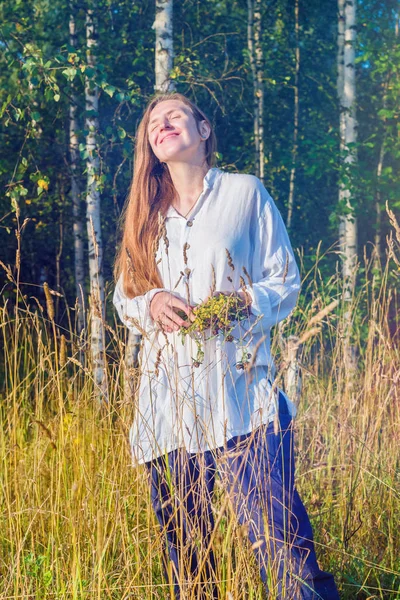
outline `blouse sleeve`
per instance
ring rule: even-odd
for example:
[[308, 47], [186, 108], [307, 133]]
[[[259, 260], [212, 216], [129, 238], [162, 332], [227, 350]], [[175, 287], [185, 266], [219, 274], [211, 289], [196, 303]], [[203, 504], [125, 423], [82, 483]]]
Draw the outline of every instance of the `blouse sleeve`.
[[252, 329], [254, 333], [269, 329], [288, 316], [295, 306], [300, 289], [300, 276], [286, 228], [282, 218], [272, 198], [261, 182], [257, 179], [257, 212], [259, 216], [255, 221], [255, 229], [252, 233], [254, 241], [254, 250], [252, 266], [252, 282], [245, 286], [245, 290], [249, 293], [252, 299], [251, 312], [258, 318]]
[[120, 319], [125, 325], [137, 335], [147, 335], [152, 333], [158, 328], [150, 314], [150, 303], [155, 294], [166, 290], [155, 288], [147, 292], [143, 295], [137, 296], [134, 298], [129, 298], [123, 293], [122, 278], [121, 273], [116, 285], [113, 296], [113, 303], [116, 309]]

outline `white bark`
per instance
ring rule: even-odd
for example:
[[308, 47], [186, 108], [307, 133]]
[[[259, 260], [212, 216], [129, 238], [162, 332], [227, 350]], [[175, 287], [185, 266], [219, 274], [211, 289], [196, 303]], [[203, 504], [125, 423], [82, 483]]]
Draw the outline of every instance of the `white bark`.
[[255, 146], [255, 169], [257, 177], [259, 173], [258, 164], [258, 143], [257, 128], [259, 119], [258, 118], [258, 104], [256, 95], [257, 87], [257, 74], [255, 61], [254, 44], [254, 11], [253, 0], [248, 0], [247, 40], [249, 53], [250, 66], [252, 71], [253, 83], [253, 126]]
[[357, 153], [351, 145], [357, 142], [355, 58], [356, 28], [356, 0], [338, 0], [338, 73], [337, 86], [340, 110], [340, 147], [342, 166], [346, 169], [348, 181], [346, 186], [341, 182], [339, 186], [339, 202], [345, 206], [347, 212], [340, 217], [339, 234], [339, 240], [342, 262], [343, 298], [345, 304], [343, 324], [343, 344], [344, 360], [349, 376], [348, 382], [352, 387], [357, 365], [356, 348], [351, 343], [352, 316], [351, 303], [356, 279], [357, 257], [357, 224], [352, 203], [351, 190], [352, 176], [351, 172], [352, 166], [357, 160]]
[[[380, 150], [378, 163], [377, 168], [377, 186], [375, 194], [376, 222], [376, 226], [374, 244], [374, 266], [377, 271], [379, 271], [381, 267], [381, 198], [380, 187], [381, 183], [380, 180], [382, 172], [384, 159], [385, 155], [385, 151], [386, 131], [384, 135]], [[385, 97], [384, 99], [384, 105], [385, 103]]]
[[[88, 132], [86, 137], [87, 161], [87, 194], [86, 198], [89, 259], [90, 289], [91, 348], [92, 366], [94, 378], [96, 398], [100, 401], [108, 400], [105, 364], [104, 339], [104, 328], [103, 324], [105, 313], [104, 284], [102, 265], [103, 250], [102, 243], [100, 213], [100, 193], [98, 188], [99, 160], [96, 136], [98, 129], [98, 111], [99, 91], [91, 76], [86, 76], [85, 88], [86, 110], [85, 128]], [[94, 52], [97, 45], [93, 11], [88, 9], [86, 17], [87, 59], [89, 67], [95, 68], [95, 57]]]
[[173, 48], [173, 0], [156, 0], [156, 9], [155, 20], [153, 26], [156, 35], [155, 46], [155, 91], [165, 92], [175, 90], [175, 83], [170, 79], [170, 75], [173, 65], [173, 59], [174, 55]]
[[127, 403], [132, 402], [137, 384], [138, 376], [137, 370], [138, 364], [138, 357], [142, 336], [136, 335], [129, 329], [128, 339], [125, 351], [124, 364], [124, 398]]
[[287, 226], [289, 230], [292, 225], [292, 221], [295, 192], [295, 184], [296, 166], [298, 143], [299, 110], [299, 92], [298, 87], [300, 64], [299, 30], [299, 4], [298, 0], [295, 0], [295, 37], [296, 41], [295, 58], [295, 71], [294, 94], [294, 125], [293, 138], [292, 161], [292, 166], [290, 175], [288, 207]]
[[263, 73], [262, 34], [261, 9], [261, 0], [248, 0], [248, 22], [247, 31], [249, 55], [253, 78], [253, 92], [254, 96], [253, 113], [254, 140], [255, 142], [255, 171], [260, 180], [264, 182], [264, 164], [265, 160], [264, 141], [264, 128], [263, 124], [264, 118], [264, 96]]
[[[70, 161], [71, 191], [73, 210], [73, 228], [75, 271], [75, 281], [78, 313], [77, 318], [77, 323], [78, 333], [81, 332], [84, 326], [84, 225], [82, 221], [80, 208], [81, 200], [78, 179], [79, 153], [79, 144], [77, 132], [79, 128], [77, 116], [77, 103], [73, 85], [72, 86], [71, 100], [69, 110], [69, 143]], [[69, 36], [70, 46], [76, 47], [76, 39], [75, 22], [73, 12], [73, 6], [71, 2], [70, 8], [69, 31]]]
[[[339, 125], [340, 147], [340, 160], [343, 159], [345, 146], [345, 121], [344, 98], [344, 43], [345, 21], [345, 14], [344, 10], [345, 0], [338, 0], [338, 39], [337, 68], [337, 91], [339, 103]], [[342, 249], [343, 227], [343, 222], [341, 219], [339, 226], [339, 245], [341, 251]], [[338, 198], [340, 205], [344, 200], [344, 189], [343, 185], [339, 185], [339, 191]]]
[[[356, 0], [346, 0], [344, 8], [344, 45], [343, 56], [344, 60], [343, 75], [343, 85], [342, 106], [344, 110], [344, 148], [345, 152], [344, 163], [350, 166], [357, 160], [356, 151], [348, 146], [357, 141], [356, 96], [355, 63], [356, 21]], [[354, 287], [357, 258], [357, 222], [353, 212], [351, 197], [351, 191], [348, 186], [340, 190], [340, 195], [344, 200], [351, 213], [341, 216], [340, 237], [340, 245], [343, 258], [342, 267], [344, 286], [345, 301], [350, 301]]]
[[288, 367], [287, 368], [285, 379], [286, 391], [290, 399], [298, 406], [301, 397], [302, 385], [302, 375], [298, 359], [299, 343], [299, 338], [296, 336], [289, 336], [286, 346]]
[[[376, 219], [376, 225], [374, 249], [374, 267], [378, 272], [381, 268], [381, 206], [380, 179], [382, 174], [383, 166], [386, 150], [386, 142], [387, 130], [385, 126], [386, 124], [386, 118], [383, 119], [384, 127], [384, 132], [380, 150], [377, 168], [377, 185], [375, 197]], [[382, 106], [385, 110], [387, 107], [387, 99], [392, 74], [391, 70], [387, 76], [384, 87]], [[399, 27], [398, 14], [396, 17], [395, 34], [397, 39], [399, 33]]]
[[254, 30], [255, 52], [256, 61], [257, 83], [258, 116], [258, 125], [257, 129], [258, 139], [258, 153], [259, 175], [260, 180], [264, 183], [264, 98], [263, 71], [262, 33], [261, 8], [262, 3], [261, 0], [255, 0], [254, 23]]

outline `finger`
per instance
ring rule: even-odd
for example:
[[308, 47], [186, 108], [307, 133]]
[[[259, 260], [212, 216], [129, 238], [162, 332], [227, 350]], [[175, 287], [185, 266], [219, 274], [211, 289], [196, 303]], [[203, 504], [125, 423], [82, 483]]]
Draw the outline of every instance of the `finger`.
[[[193, 312], [192, 307], [184, 302], [178, 298], [175, 297], [174, 300], [173, 306], [183, 311], [188, 317], [191, 321], [194, 321], [196, 317], [195, 316]], [[186, 326], [187, 322], [177, 315], [178, 319], [182, 320], [181, 321], [180, 325], [182, 326]]]
[[164, 310], [165, 315], [172, 321], [174, 325], [173, 325], [176, 330], [180, 327], [184, 327], [187, 325], [187, 321], [186, 321], [179, 316], [173, 309], [167, 306]]
[[190, 320], [194, 321], [196, 317], [195, 316], [193, 312], [192, 307], [179, 298], [173, 294], [171, 294], [168, 302], [167, 305], [168, 306], [172, 308], [174, 307], [179, 309], [186, 313]]
[[178, 326], [174, 324], [165, 312], [161, 312], [157, 321], [159, 325], [164, 331], [168, 333], [172, 333], [172, 331], [179, 328]]

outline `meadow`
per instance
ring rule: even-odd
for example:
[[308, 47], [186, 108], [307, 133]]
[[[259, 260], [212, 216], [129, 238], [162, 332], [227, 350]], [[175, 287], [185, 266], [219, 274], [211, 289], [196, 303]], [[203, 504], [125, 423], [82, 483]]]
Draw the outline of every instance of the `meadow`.
[[[109, 403], [100, 405], [95, 401], [89, 349], [90, 330], [78, 337], [75, 322], [76, 307], [64, 307], [68, 328], [54, 321], [54, 296], [47, 294], [47, 303], [22, 293], [18, 272], [2, 264], [15, 292], [15, 301], [4, 300], [0, 309], [1, 344], [0, 461], [0, 599], [170, 599], [170, 590], [162, 575], [161, 554], [162, 540], [152, 512], [144, 469], [132, 467], [127, 435], [135, 406], [123, 380], [130, 376], [135, 384], [141, 373], [124, 368], [126, 331], [115, 318], [106, 324]], [[302, 269], [303, 292], [296, 310], [274, 334], [273, 345], [283, 382], [287, 366], [287, 338], [300, 340], [298, 358], [303, 380], [296, 421], [297, 485], [312, 521], [320, 566], [334, 573], [343, 599], [400, 599], [400, 476], [399, 472], [400, 416], [399, 308], [398, 301], [400, 230], [392, 214], [393, 231], [387, 241], [386, 264], [379, 269], [368, 259], [360, 267], [364, 282], [353, 295], [350, 307], [343, 307], [341, 278], [337, 272], [325, 284], [319, 270], [327, 256], [318, 255], [312, 270]], [[236, 525], [217, 484], [214, 507], [218, 522], [212, 542], [217, 557], [220, 597], [229, 600], [262, 599], [263, 595], [252, 556], [241, 529]], [[346, 361], [346, 344], [354, 346], [357, 358], [356, 369]], [[350, 339], [346, 332], [344, 316], [349, 309], [353, 317]], [[194, 597], [188, 585], [187, 599]]]

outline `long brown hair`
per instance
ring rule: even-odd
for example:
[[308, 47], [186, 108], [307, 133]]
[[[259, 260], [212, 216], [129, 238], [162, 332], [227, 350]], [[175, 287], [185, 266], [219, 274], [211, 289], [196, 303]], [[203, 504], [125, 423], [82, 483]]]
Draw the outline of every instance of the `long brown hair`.
[[160, 227], [160, 217], [164, 216], [175, 195], [175, 189], [166, 164], [160, 162], [153, 152], [148, 139], [148, 125], [152, 109], [159, 103], [166, 100], [179, 100], [190, 108], [199, 131], [200, 122], [204, 120], [209, 124], [211, 132], [205, 143], [205, 159], [208, 166], [212, 167], [215, 163], [216, 139], [211, 123], [205, 114], [190, 100], [182, 94], [174, 92], [158, 94], [149, 101], [137, 130], [134, 157], [134, 172], [129, 194], [119, 220], [119, 228], [123, 231], [121, 244], [114, 263], [114, 275], [116, 282], [122, 272], [123, 290], [126, 296], [130, 298], [143, 294], [151, 289], [164, 287], [157, 269], [155, 257]]

